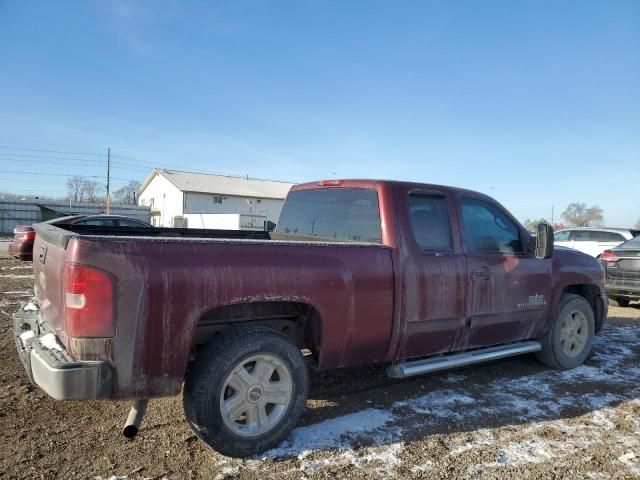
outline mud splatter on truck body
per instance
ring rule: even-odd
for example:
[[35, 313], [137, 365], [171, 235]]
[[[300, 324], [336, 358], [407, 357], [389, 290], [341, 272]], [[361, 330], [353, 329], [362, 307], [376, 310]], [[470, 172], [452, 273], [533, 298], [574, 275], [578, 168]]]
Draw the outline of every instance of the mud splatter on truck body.
[[[369, 190], [375, 192], [380, 235], [378, 241], [297, 237], [289, 232], [224, 232], [178, 229], [155, 229], [142, 232], [124, 228], [107, 229], [39, 224], [34, 249], [35, 288], [40, 320], [48, 325], [76, 361], [107, 362], [113, 374], [107, 398], [142, 398], [179, 393], [194, 343], [221, 333], [236, 322], [250, 321], [273, 326], [295, 338], [299, 345], [312, 351], [320, 369], [413, 358], [542, 337], [555, 314], [561, 293], [568, 291], [581, 293], [593, 304], [599, 326], [606, 315], [600, 264], [572, 252], [559, 252], [552, 258], [542, 260], [530, 254], [531, 235], [501, 206], [488, 197], [474, 192], [442, 186], [389, 181], [347, 180], [294, 186], [289, 196], [305, 191]], [[75, 298], [64, 281], [71, 265], [80, 265], [112, 285], [113, 334], [106, 335], [70, 335], [65, 315]], [[497, 255], [475, 253], [465, 235], [462, 214], [465, 199], [484, 202], [516, 225], [522, 250]], [[450, 246], [432, 251], [419, 243], [411, 202], [417, 198], [438, 198], [448, 215]]]

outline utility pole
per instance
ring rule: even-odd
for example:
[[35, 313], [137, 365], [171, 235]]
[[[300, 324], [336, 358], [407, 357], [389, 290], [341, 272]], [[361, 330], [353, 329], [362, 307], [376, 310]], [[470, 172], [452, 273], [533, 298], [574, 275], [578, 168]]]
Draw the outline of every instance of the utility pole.
[[107, 170], [106, 196], [106, 213], [110, 215], [110, 157], [111, 159], [110, 147], [108, 147]]
[[554, 220], [554, 206], [552, 203], [551, 214], [551, 225], [553, 226], [555, 225]]

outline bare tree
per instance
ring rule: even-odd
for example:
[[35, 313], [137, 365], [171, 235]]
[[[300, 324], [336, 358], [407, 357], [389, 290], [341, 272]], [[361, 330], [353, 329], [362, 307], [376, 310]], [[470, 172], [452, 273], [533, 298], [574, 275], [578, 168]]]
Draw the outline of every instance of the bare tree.
[[571, 203], [562, 214], [562, 218], [570, 224], [570, 226], [580, 227], [599, 226], [603, 223], [603, 210], [597, 206], [593, 206], [588, 208], [586, 204], [582, 203]]
[[123, 204], [134, 205], [137, 203], [137, 193], [140, 188], [141, 184], [139, 181], [131, 180], [124, 186], [114, 192], [114, 196], [116, 200]]
[[66, 184], [69, 198], [75, 202], [82, 201], [83, 197], [83, 186], [85, 181], [86, 181], [85, 177], [80, 176], [76, 175], [71, 177], [67, 179]]
[[536, 231], [537, 227], [537, 225], [541, 223], [545, 223], [549, 224], [551, 222], [543, 218], [539, 218], [541, 219], [528, 219], [524, 221], [524, 225], [527, 230], [532, 231]]
[[89, 202], [92, 203], [96, 202], [97, 196], [97, 192], [100, 186], [98, 182], [84, 179], [82, 183], [81, 192], [81, 198], [85, 199]]

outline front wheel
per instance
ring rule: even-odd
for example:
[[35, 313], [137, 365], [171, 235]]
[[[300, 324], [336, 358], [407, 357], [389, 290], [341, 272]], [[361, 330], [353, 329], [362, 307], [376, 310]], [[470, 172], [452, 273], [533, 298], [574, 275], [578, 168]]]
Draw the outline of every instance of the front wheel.
[[561, 298], [558, 316], [547, 334], [542, 340], [542, 350], [535, 355], [543, 363], [554, 368], [563, 369], [575, 368], [583, 363], [591, 352], [595, 328], [595, 320], [592, 307], [586, 299], [580, 296], [572, 294], [566, 294]]
[[250, 327], [229, 330], [203, 348], [187, 373], [183, 399], [185, 414], [192, 429], [207, 444], [224, 455], [235, 457], [245, 457], [263, 452], [279, 444], [293, 429], [304, 409], [308, 391], [308, 374], [304, 360], [299, 350], [286, 336], [266, 327]]

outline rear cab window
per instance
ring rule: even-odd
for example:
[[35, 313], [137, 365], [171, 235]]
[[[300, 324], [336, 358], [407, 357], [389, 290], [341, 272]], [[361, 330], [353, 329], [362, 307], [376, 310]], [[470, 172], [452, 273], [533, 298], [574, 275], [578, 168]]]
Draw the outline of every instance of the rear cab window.
[[559, 231], [554, 233], [554, 241], [559, 242], [565, 242], [569, 241], [569, 238], [571, 231], [567, 230], [563, 231]]
[[368, 188], [353, 188], [339, 187], [298, 190], [290, 192], [285, 203], [273, 237], [278, 238], [296, 240], [345, 241], [377, 243], [382, 243], [381, 225], [377, 190]]
[[435, 252], [440, 251], [449, 251], [453, 250], [453, 241], [450, 218], [446, 197], [442, 195], [413, 193], [409, 195], [409, 205], [411, 224], [414, 238], [418, 244], [423, 250]]

